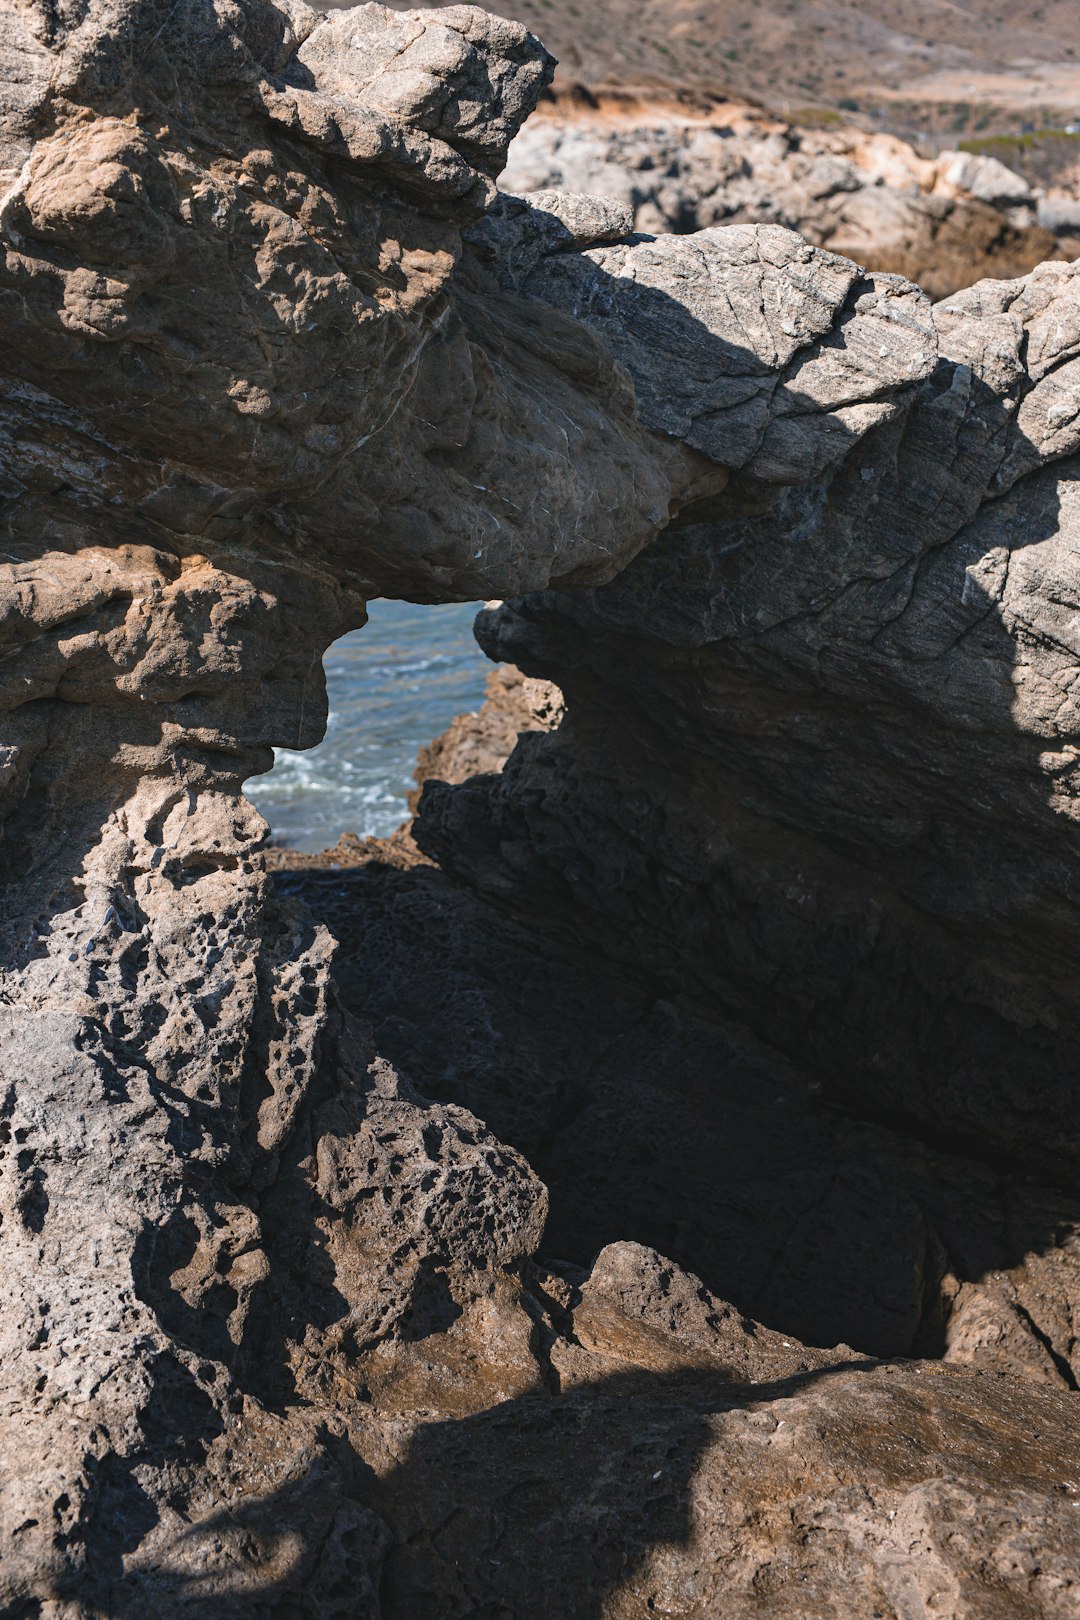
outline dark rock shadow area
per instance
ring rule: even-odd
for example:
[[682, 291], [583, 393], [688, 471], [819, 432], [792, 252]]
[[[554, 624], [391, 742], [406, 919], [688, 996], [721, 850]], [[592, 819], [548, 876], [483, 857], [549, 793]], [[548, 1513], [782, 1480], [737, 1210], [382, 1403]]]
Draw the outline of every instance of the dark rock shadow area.
[[[812, 1345], [845, 1343], [873, 1355], [938, 1355], [957, 1290], [1068, 1241], [1080, 1204], [1001, 1169], [846, 1115], [825, 1100], [813, 1068], [800, 1069], [740, 1027], [706, 1019], [687, 1002], [656, 997], [639, 981], [526, 930], [433, 869], [373, 865], [346, 872], [278, 874], [276, 885], [300, 894], [341, 940], [335, 975], [345, 1004], [372, 1025], [377, 1046], [429, 1096], [465, 1105], [526, 1156], [551, 1191], [545, 1252], [585, 1266], [606, 1243], [630, 1238], [671, 1257], [752, 1318]], [[1046, 1335], [1041, 1374], [1074, 1388], [1076, 1376]], [[1057, 1308], [1050, 1276], [1042, 1306], [1051, 1322]]]

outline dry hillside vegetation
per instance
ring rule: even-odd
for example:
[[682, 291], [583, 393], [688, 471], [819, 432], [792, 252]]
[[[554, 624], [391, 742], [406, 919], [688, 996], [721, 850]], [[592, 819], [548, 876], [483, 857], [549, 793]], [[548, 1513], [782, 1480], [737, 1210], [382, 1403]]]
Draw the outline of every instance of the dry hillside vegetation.
[[[975, 131], [1067, 122], [1080, 114], [1080, 41], [1075, 0], [1006, 4], [1004, 0], [857, 0], [713, 0], [494, 0], [492, 10], [527, 23], [560, 60], [557, 85], [672, 87], [755, 98], [782, 112], [812, 107], [879, 119], [893, 127]], [[392, 0], [397, 9], [407, 9], [406, 0]]]

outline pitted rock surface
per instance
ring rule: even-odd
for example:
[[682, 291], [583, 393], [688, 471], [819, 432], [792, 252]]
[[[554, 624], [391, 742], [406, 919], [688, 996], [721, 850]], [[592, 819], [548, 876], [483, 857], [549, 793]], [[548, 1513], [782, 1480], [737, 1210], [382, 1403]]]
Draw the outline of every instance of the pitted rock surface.
[[[996, 515], [983, 496], [1025, 503], [1051, 549], [1032, 572], [982, 570], [1029, 660], [1033, 713], [1020, 730], [1063, 752], [1069, 708], [1048, 698], [1068, 681], [1067, 528], [1048, 523], [1061, 459], [1077, 451], [1071, 379], [1079, 327], [1064, 272], [978, 293], [935, 324], [922, 294], [765, 226], [646, 246], [610, 210], [539, 202], [510, 211], [522, 252], [503, 254], [493, 180], [552, 69], [539, 40], [470, 6], [399, 13], [368, 5], [326, 19], [291, 0], [114, 0], [61, 7], [7, 0], [1, 70], [0, 698], [0, 1240], [9, 1305], [0, 1324], [0, 1603], [11, 1616], [404, 1616], [535, 1611], [544, 1577], [566, 1616], [708, 1611], [854, 1614], [948, 1591], [956, 1614], [1065, 1612], [1072, 1599], [1074, 1391], [801, 1345], [777, 1323], [761, 1328], [651, 1244], [607, 1246], [594, 1267], [542, 1263], [548, 1192], [523, 1153], [456, 1096], [425, 1097], [341, 1002], [333, 934], [266, 872], [266, 828], [241, 793], [277, 747], [313, 745], [326, 723], [321, 655], [379, 593], [449, 601], [540, 592], [488, 621], [489, 645], [590, 631], [568, 668], [569, 715], [545, 735], [558, 761], [572, 758], [589, 660], [607, 656], [606, 600], [633, 622], [634, 657], [605, 689], [647, 740], [656, 726], [686, 751], [663, 777], [666, 794], [711, 753], [689, 696], [674, 703], [655, 662], [683, 671], [680, 581], [656, 589], [657, 629], [640, 634], [638, 589], [690, 548], [689, 582], [776, 541], [765, 513], [801, 509], [807, 525], [785, 612], [740, 583], [770, 670], [830, 664], [792, 625], [824, 625], [850, 586], [861, 636], [867, 595]], [[497, 782], [466, 782], [468, 838], [454, 833], [457, 800], [425, 799], [424, 832], [464, 872], [477, 855], [512, 912], [539, 872], [554, 929], [565, 890], [544, 871], [533, 835], [487, 844], [491, 822], [519, 818], [535, 733]], [[625, 917], [580, 886], [581, 940], [619, 930], [619, 955], [644, 972], [643, 926], [678, 965], [704, 936], [693, 906], [678, 937], [649, 908], [701, 799], [687, 790]], [[982, 763], [1044, 848], [1058, 850], [1051, 805], [1039, 822], [1005, 730]], [[1035, 1150], [995, 1090], [955, 1086], [969, 1132]], [[616, 724], [577, 784], [575, 835], [586, 837], [623, 731]], [[968, 938], [928, 859], [906, 904], [937, 909], [962, 957]], [[856, 1019], [834, 1080], [846, 1096], [867, 1035]], [[556, 783], [546, 811], [556, 863], [568, 849]], [[616, 817], [593, 851], [618, 870], [625, 837]], [[1063, 957], [1042, 989], [1070, 1028]], [[711, 939], [699, 975], [707, 1000], [727, 970]], [[695, 692], [714, 710], [725, 679], [703, 661]], [[797, 1038], [789, 1000], [776, 996], [777, 1044]], [[655, 706], [631, 717], [632, 676], [649, 682]], [[864, 661], [867, 680], [901, 662], [886, 645]], [[1055, 1113], [1042, 1135], [1065, 1156], [1073, 1139]], [[722, 529], [759, 516], [757, 548]], [[697, 332], [706, 340], [685, 378], [677, 367]], [[1061, 1078], [1047, 1068], [1042, 1094], [1056, 1108]], [[880, 1083], [911, 1089], [900, 1063]], [[1053, 926], [1068, 936], [1065, 890]]]

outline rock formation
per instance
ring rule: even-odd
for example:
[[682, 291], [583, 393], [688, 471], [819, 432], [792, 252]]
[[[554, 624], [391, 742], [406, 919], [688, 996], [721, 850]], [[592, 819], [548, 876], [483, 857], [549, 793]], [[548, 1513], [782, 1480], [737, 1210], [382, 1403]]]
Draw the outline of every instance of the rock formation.
[[[1047, 264], [1022, 283], [983, 283], [934, 310], [936, 366], [897, 416], [878, 423], [831, 468], [773, 488], [742, 471], [710, 510], [687, 513], [607, 590], [567, 599], [537, 597], [498, 611], [480, 629], [489, 649], [559, 683], [568, 701], [567, 723], [515, 759], [497, 782], [430, 797], [421, 819], [442, 855], [437, 826], [472, 807], [519, 853], [514, 882], [526, 879], [533, 851], [528, 828], [542, 780], [543, 832], [536, 849], [546, 906], [566, 905], [580, 935], [594, 910], [621, 953], [747, 1018], [758, 997], [772, 1042], [789, 1043], [849, 1096], [873, 1095], [874, 1107], [1068, 1178], [1077, 1159], [1072, 991], [1074, 746], [1075, 474], [1080, 335], [1073, 268]], [[592, 817], [604, 817], [603, 872], [591, 871]], [[471, 845], [450, 838], [446, 860], [472, 869]], [[890, 1025], [908, 1030], [905, 1040], [881, 1043]], [[647, 780], [637, 761], [654, 749]]]
[[718, 106], [708, 115], [690, 115], [629, 100], [625, 108], [615, 99], [589, 107], [557, 104], [548, 116], [534, 119], [514, 141], [501, 185], [512, 193], [558, 188], [616, 197], [630, 209], [638, 231], [687, 233], [722, 224], [771, 222], [796, 230], [812, 242], [880, 270], [899, 273], [917, 282], [933, 297], [944, 297], [985, 275], [1007, 278], [1025, 274], [1046, 258], [1080, 255], [1080, 212], [1073, 192], [1036, 187], [991, 156], [946, 151], [934, 160], [921, 158], [907, 142], [883, 133], [868, 135], [854, 128], [798, 128], [740, 104]]
[[[377, 594], [521, 597], [488, 620], [487, 644], [566, 686], [567, 718], [522, 743], [505, 771], [425, 794], [419, 835], [476, 893], [422, 867], [489, 940], [506, 929], [502, 984], [539, 950], [521, 918], [576, 947], [580, 996], [590, 962], [610, 1021], [643, 984], [683, 986], [686, 1030], [738, 1018], [775, 1088], [793, 1063], [853, 1118], [888, 1116], [986, 1155], [1021, 1154], [1048, 1183], [1073, 1172], [1070, 1084], [1070, 461], [1079, 446], [1080, 300], [1060, 265], [934, 311], [911, 283], [866, 272], [773, 224], [642, 241], [623, 207], [565, 195], [499, 201], [493, 180], [552, 68], [536, 38], [466, 5], [427, 14], [365, 6], [324, 19], [295, 0], [113, 0], [59, 7], [7, 0], [0, 100], [3, 457], [0, 1018], [0, 1233], [8, 1302], [0, 1332], [0, 1601], [10, 1616], [375, 1616], [739, 1614], [1073, 1613], [1077, 1594], [1076, 1396], [1056, 1323], [1037, 1323], [1046, 1366], [980, 1364], [978, 1321], [968, 1321], [969, 1366], [880, 1361], [857, 1346], [812, 1351], [641, 1242], [609, 1243], [589, 1266], [543, 1262], [547, 1191], [526, 1159], [456, 1098], [426, 1099], [342, 1002], [329, 930], [265, 870], [265, 827], [241, 795], [274, 746], [313, 743], [326, 718], [320, 655]], [[1051, 1264], [1043, 1294], [1072, 1308]]]

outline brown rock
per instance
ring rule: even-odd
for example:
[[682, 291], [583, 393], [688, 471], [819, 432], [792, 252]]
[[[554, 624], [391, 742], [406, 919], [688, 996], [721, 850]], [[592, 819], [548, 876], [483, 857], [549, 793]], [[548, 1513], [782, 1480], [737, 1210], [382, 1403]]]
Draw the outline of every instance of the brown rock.
[[562, 695], [553, 683], [529, 678], [510, 665], [499, 665], [487, 675], [485, 702], [478, 713], [455, 717], [447, 731], [420, 750], [414, 774], [417, 786], [408, 796], [410, 810], [415, 811], [421, 793], [428, 779], [460, 784], [471, 777], [500, 771], [512, 752], [522, 732], [554, 730], [563, 716]]
[[[707, 770], [684, 792], [686, 762], [705, 758], [725, 678], [703, 656], [680, 702], [665, 677], [693, 666], [674, 632], [685, 584], [709, 587], [691, 642], [704, 647], [733, 600], [710, 570], [754, 552], [734, 616], [754, 651], [804, 669], [802, 629], [829, 610], [887, 633], [858, 663], [867, 682], [899, 681], [913, 624], [916, 665], [969, 607], [935, 572], [985, 523], [982, 580], [1025, 656], [1020, 734], [1066, 746], [1069, 526], [1047, 524], [1058, 460], [1078, 447], [1070, 393], [1080, 331], [1068, 274], [1052, 267], [1023, 285], [985, 286], [934, 320], [924, 296], [764, 225], [659, 244], [619, 241], [619, 220], [587, 201], [488, 207], [508, 143], [551, 71], [539, 41], [468, 6], [399, 15], [371, 6], [326, 20], [292, 0], [118, 0], [40, 15], [10, 1], [11, 38], [26, 45], [24, 73], [4, 53], [0, 294], [3, 298], [0, 830], [0, 1233], [7, 1302], [0, 1328], [0, 1602], [11, 1615], [416, 1616], [495, 1612], [617, 1615], [661, 1610], [854, 1614], [945, 1594], [955, 1613], [1063, 1613], [1073, 1600], [1075, 1395], [1020, 1379], [814, 1353], [750, 1321], [649, 1246], [608, 1249], [592, 1272], [536, 1263], [549, 1201], [535, 1169], [457, 1099], [422, 1097], [339, 1000], [333, 936], [265, 868], [266, 828], [241, 795], [272, 749], [317, 741], [326, 715], [319, 658], [375, 592], [448, 599], [608, 582], [670, 522], [686, 519], [603, 599], [635, 624], [643, 575], [651, 605], [599, 713], [572, 657], [567, 718], [546, 733], [531, 723], [500, 778], [427, 789], [422, 834], [487, 887], [555, 935], [564, 924], [563, 877], [580, 884], [579, 956], [596, 918], [613, 963], [577, 987], [608, 1020], [622, 982], [653, 969], [644, 934], [709, 998], [729, 956], [702, 946], [696, 908], [650, 905], [691, 841], [705, 882], [718, 856], [694, 818], [727, 802]], [[630, 719], [669, 829], [608, 908], [563, 858], [577, 837], [618, 875], [629, 793], [598, 837], [591, 816]], [[880, 1087], [977, 1142], [1072, 1152], [1063, 1114], [1025, 1131], [1009, 1085], [912, 1086], [910, 1052], [898, 1054]], [[909, 936], [912, 955], [949, 928], [959, 954], [1004, 915], [1027, 952], [1033, 929], [1020, 892], [965, 924], [960, 883], [934, 907], [933, 839], [914, 894], [934, 924]], [[545, 610], [587, 666], [609, 657], [608, 624], [599, 594], [583, 598], [584, 639], [559, 595], [501, 611], [485, 633], [500, 649]], [[746, 521], [790, 499], [808, 540], [776, 567], [777, 528], [725, 551], [709, 524]], [[932, 683], [949, 736], [962, 735], [972, 646], [950, 634]], [[883, 975], [875, 961], [846, 1045], [833, 1031], [835, 1095], [850, 1095]], [[873, 584], [927, 556], [915, 619], [874, 612]], [[997, 566], [1010, 500], [1049, 544], [1028, 569]], [[773, 997], [776, 1045], [789, 1046], [826, 968]], [[954, 750], [962, 786], [999, 780], [1029, 807], [1003, 726], [982, 777]], [[1004, 1018], [1030, 1017], [1034, 957], [1024, 956]], [[568, 835], [559, 768], [574, 760], [580, 815]], [[417, 865], [393, 879], [436, 899], [442, 875]], [[1062, 1042], [1071, 1017], [1064, 957], [1042, 992], [1060, 997]], [[362, 864], [308, 884], [376, 883], [380, 868]], [[833, 714], [876, 707], [809, 681]], [[1057, 850], [1047, 817], [1017, 817], [1021, 835]], [[876, 503], [850, 477], [877, 468], [890, 494]], [[807, 819], [823, 814], [811, 780], [794, 775]], [[523, 792], [523, 756], [554, 768]], [[614, 697], [647, 690], [641, 720]], [[839, 879], [815, 914], [847, 904]], [[507, 921], [528, 962], [536, 937]], [[938, 970], [947, 1005], [958, 973]]]

